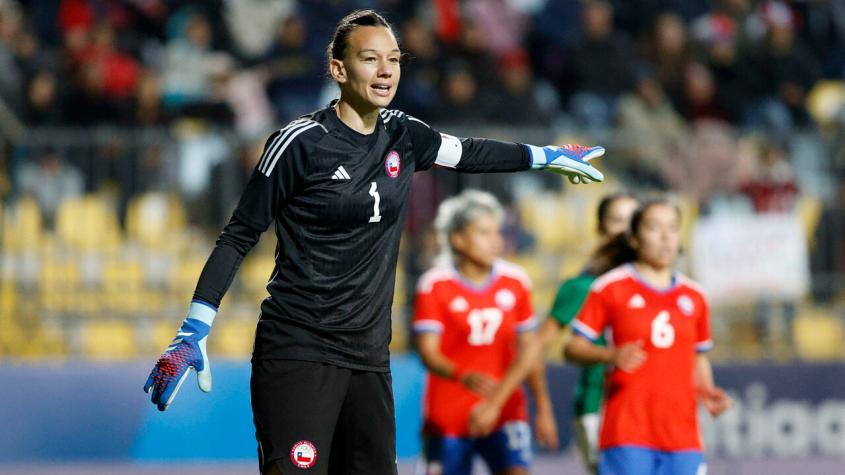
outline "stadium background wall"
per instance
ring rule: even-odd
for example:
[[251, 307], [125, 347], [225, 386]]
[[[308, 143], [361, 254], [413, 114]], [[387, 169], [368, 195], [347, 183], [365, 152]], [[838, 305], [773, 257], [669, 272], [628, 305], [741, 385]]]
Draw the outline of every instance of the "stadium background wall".
[[[128, 461], [253, 460], [255, 449], [249, 406], [249, 364], [241, 361], [216, 362], [214, 369], [214, 391], [210, 396], [200, 393], [193, 380], [186, 382], [179, 400], [164, 415], [147, 403], [138, 383], [143, 380], [149, 365], [145, 362], [101, 365], [89, 362], [0, 364], [0, 399], [5, 403], [0, 418], [0, 462], [124, 460]], [[838, 364], [725, 364], [716, 368], [716, 379], [735, 396], [736, 408], [716, 423], [704, 417], [703, 431], [710, 458], [770, 458], [845, 457], [845, 366]], [[401, 458], [415, 457], [418, 452], [423, 369], [414, 356], [401, 356], [393, 359], [398, 431], [398, 451]], [[549, 365], [548, 370], [550, 389], [554, 396], [564, 451], [569, 449], [571, 412], [569, 398], [577, 370], [572, 366]], [[186, 450], [185, 440], [191, 440], [190, 450]]]

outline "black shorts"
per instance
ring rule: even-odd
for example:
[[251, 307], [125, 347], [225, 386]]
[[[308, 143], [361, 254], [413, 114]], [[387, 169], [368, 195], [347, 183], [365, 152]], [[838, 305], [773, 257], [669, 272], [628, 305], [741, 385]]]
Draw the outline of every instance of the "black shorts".
[[395, 421], [391, 374], [353, 370], [322, 363], [287, 360], [257, 360], [252, 363], [251, 397], [258, 444], [259, 467], [263, 474], [268, 464], [276, 463], [282, 475], [309, 474], [332, 475], [396, 475]]

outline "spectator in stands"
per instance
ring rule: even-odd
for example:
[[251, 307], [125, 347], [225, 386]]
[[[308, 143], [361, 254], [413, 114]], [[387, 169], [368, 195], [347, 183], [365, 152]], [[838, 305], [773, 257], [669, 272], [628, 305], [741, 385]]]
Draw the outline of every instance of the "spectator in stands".
[[655, 70], [651, 65], [643, 63], [635, 67], [635, 92], [624, 94], [620, 100], [618, 118], [619, 132], [625, 139], [621, 142], [629, 144], [630, 148], [627, 153], [619, 154], [618, 158], [629, 157], [629, 162], [617, 160], [615, 164], [623, 166], [628, 177], [639, 183], [665, 189], [666, 185], [664, 177], [666, 162], [678, 160], [688, 140], [688, 131], [683, 118], [677, 113], [664, 92]]
[[488, 51], [495, 56], [500, 56], [521, 47], [523, 38], [528, 25], [525, 15], [516, 8], [517, 2], [505, 0], [468, 0], [465, 7], [468, 17], [472, 18], [479, 28], [486, 33]]
[[16, 60], [17, 43], [21, 34], [22, 13], [19, 5], [15, 2], [4, 2], [0, 7], [0, 100], [15, 112], [21, 111], [23, 107], [21, 99], [24, 88], [25, 77]]
[[18, 193], [32, 195], [38, 203], [43, 215], [45, 226], [52, 228], [54, 224], [56, 213], [61, 203], [70, 198], [81, 196], [84, 191], [84, 180], [82, 174], [78, 168], [66, 162], [60, 153], [54, 149], [47, 149], [33, 160], [28, 160], [18, 168], [16, 183]]
[[163, 67], [163, 97], [165, 106], [172, 110], [177, 110], [186, 104], [202, 102], [208, 98], [211, 87], [209, 64], [213, 54], [211, 47], [212, 37], [211, 27], [205, 15], [196, 10], [184, 9], [172, 16], [169, 22], [170, 38], [166, 46]]
[[138, 125], [147, 126], [161, 125], [166, 122], [167, 118], [162, 107], [161, 100], [161, 89], [160, 78], [158, 74], [152, 71], [146, 71], [139, 79], [137, 91], [135, 98], [134, 115], [134, 123]]
[[227, 27], [237, 51], [237, 55], [250, 60], [259, 59], [271, 48], [279, 33], [279, 25], [283, 24], [286, 18], [293, 13], [296, 7], [296, 2], [288, 1], [244, 0], [223, 2], [224, 18]]
[[54, 126], [59, 125], [64, 122], [65, 110], [64, 106], [60, 101], [57, 82], [55, 75], [50, 72], [45, 70], [35, 74], [29, 82], [26, 94], [26, 107], [25, 120], [27, 125], [40, 126]]
[[459, 60], [452, 60], [446, 67], [444, 72], [441, 89], [442, 100], [438, 107], [433, 114], [432, 121], [439, 123], [467, 123], [483, 121], [488, 115], [484, 107], [485, 103], [479, 100], [479, 84], [473, 69], [466, 62]]
[[771, 137], [759, 143], [759, 150], [749, 178], [741, 184], [739, 190], [750, 200], [755, 213], [786, 213], [795, 211], [799, 192], [797, 179], [784, 147], [778, 143], [779, 139], [775, 137]]
[[[789, 161], [785, 146], [779, 142], [783, 140], [776, 137], [769, 137], [759, 142], [759, 149], [749, 178], [738, 189], [751, 200], [754, 212], [758, 214], [775, 213], [796, 213], [799, 194], [799, 186], [792, 166]], [[755, 327], [760, 342], [771, 346], [775, 341], [776, 316], [780, 316], [783, 323], [783, 340], [790, 348], [792, 344], [792, 325], [796, 312], [796, 302], [775, 297], [759, 299], [755, 307]]]
[[458, 42], [450, 46], [450, 50], [447, 52], [450, 59], [454, 58], [468, 65], [474, 76], [481, 97], [485, 97], [494, 92], [498, 88], [496, 60], [492, 55], [489, 48], [488, 32], [482, 29], [478, 23], [470, 18], [464, 18]]
[[796, 126], [809, 126], [812, 121], [804, 105], [807, 93], [819, 76], [817, 62], [811, 52], [798, 42], [795, 33], [795, 16], [787, 4], [777, 1], [767, 1], [760, 8], [760, 15], [767, 28], [765, 43], [760, 51], [751, 54], [739, 62], [748, 66], [748, 71], [743, 72], [742, 76], [752, 83], [746, 89], [755, 94], [745, 117], [747, 125], [759, 128], [765, 128], [777, 133], [786, 133]]
[[570, 45], [569, 71], [572, 76], [561, 85], [562, 94], [571, 95], [570, 108], [578, 124], [590, 128], [604, 129], [610, 126], [616, 112], [616, 102], [619, 95], [631, 88], [631, 79], [630, 63], [633, 53], [632, 49], [627, 38], [613, 29], [613, 9], [606, 0], [588, 0], [584, 5], [582, 15], [582, 35]]
[[698, 49], [700, 61], [708, 67], [712, 74], [716, 85], [716, 94], [720, 106], [727, 111], [732, 121], [740, 115], [740, 105], [749, 92], [743, 88], [742, 70], [738, 61], [738, 47], [737, 43], [738, 27], [735, 20], [729, 15], [722, 13], [711, 13], [697, 19], [692, 25], [691, 32], [694, 43], [694, 48]]
[[322, 83], [314, 79], [320, 76], [322, 64], [320, 58], [314, 55], [307, 47], [308, 32], [305, 22], [299, 16], [291, 15], [279, 23], [275, 41], [270, 47], [262, 59], [261, 70], [267, 84], [266, 88], [279, 122], [287, 122], [316, 108]]
[[680, 106], [681, 112], [688, 121], [693, 122], [704, 120], [732, 123], [735, 118], [731, 111], [731, 106], [718, 96], [718, 86], [712, 72], [708, 66], [699, 62], [690, 62], [685, 69], [684, 95]]
[[722, 122], [716, 121], [700, 121], [692, 125], [689, 138], [684, 145], [684, 153], [680, 154], [678, 160], [669, 160], [665, 162], [666, 168], [665, 177], [672, 189], [679, 190], [696, 201], [702, 207], [702, 211], [707, 212], [714, 197], [736, 192], [735, 178], [740, 167], [738, 158], [740, 152], [733, 128]]
[[691, 56], [686, 26], [681, 17], [674, 13], [666, 12], [655, 17], [652, 32], [643, 54], [654, 66], [659, 80], [665, 92], [674, 104], [680, 104], [684, 95], [685, 67], [691, 60]]
[[839, 170], [836, 177], [837, 189], [833, 200], [825, 205], [818, 226], [815, 231], [813, 252], [811, 261], [814, 283], [813, 288], [815, 297], [824, 301], [828, 301], [837, 296], [843, 288], [842, 276], [845, 276], [845, 170]]
[[393, 103], [395, 107], [414, 116], [428, 117], [432, 110], [436, 107], [438, 100], [438, 86], [441, 74], [440, 69], [442, 59], [441, 48], [436, 39], [434, 33], [421, 17], [412, 17], [402, 25], [401, 42], [406, 58], [402, 66], [402, 87], [398, 91]]
[[537, 97], [534, 85], [532, 70], [529, 63], [528, 55], [523, 50], [515, 50], [501, 55], [499, 74], [502, 83], [502, 87], [499, 97], [496, 101], [499, 112], [488, 118], [493, 122], [519, 126], [526, 126], [546, 124], [554, 116], [556, 111], [548, 108], [548, 104], [541, 103]]

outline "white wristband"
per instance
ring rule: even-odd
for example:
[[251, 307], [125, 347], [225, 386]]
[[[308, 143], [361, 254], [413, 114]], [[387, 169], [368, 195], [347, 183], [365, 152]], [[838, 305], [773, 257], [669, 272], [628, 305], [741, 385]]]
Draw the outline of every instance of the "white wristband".
[[207, 324], [210, 328], [218, 311], [210, 305], [196, 300], [191, 302], [188, 313], [187, 318], [195, 319]]

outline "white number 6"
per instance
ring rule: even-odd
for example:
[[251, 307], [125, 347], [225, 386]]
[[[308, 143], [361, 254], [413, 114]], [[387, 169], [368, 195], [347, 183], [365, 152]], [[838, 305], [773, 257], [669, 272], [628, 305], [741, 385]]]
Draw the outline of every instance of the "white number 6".
[[653, 345], [658, 348], [668, 348], [673, 345], [675, 337], [675, 332], [674, 327], [669, 323], [670, 316], [669, 312], [664, 310], [660, 312], [652, 322], [651, 327], [651, 340]]

